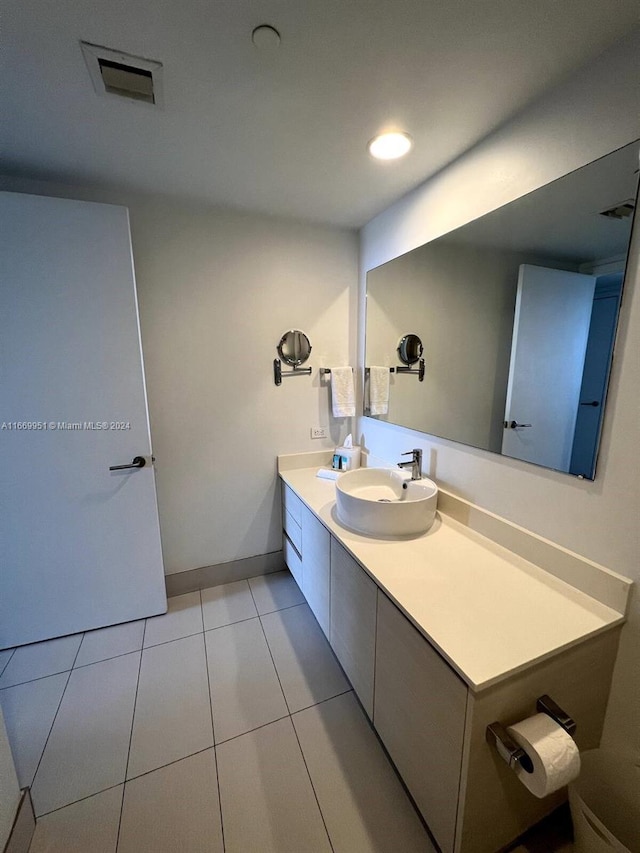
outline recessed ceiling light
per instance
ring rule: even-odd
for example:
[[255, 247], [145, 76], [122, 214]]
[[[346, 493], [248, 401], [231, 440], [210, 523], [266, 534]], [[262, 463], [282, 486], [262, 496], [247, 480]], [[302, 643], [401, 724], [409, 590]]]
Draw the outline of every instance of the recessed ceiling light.
[[413, 142], [412, 138], [406, 133], [397, 131], [380, 134], [373, 138], [368, 144], [368, 149], [370, 153], [374, 158], [382, 160], [390, 160], [399, 158], [405, 155], [412, 148]]

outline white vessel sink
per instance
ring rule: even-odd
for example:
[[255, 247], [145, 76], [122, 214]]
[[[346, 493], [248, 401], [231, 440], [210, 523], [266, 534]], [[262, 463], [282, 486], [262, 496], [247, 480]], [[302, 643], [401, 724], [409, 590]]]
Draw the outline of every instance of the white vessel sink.
[[407, 480], [406, 475], [392, 469], [363, 468], [343, 473], [336, 482], [337, 515], [340, 522], [358, 532], [376, 536], [404, 536], [424, 533], [431, 527], [435, 519], [438, 489], [434, 482], [426, 478], [416, 481]]

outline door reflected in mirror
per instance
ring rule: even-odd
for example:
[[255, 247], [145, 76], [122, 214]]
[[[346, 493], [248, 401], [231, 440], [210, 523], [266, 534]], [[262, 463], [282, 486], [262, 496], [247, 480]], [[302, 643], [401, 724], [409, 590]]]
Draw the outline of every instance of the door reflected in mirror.
[[[388, 414], [382, 420], [585, 478], [594, 478], [637, 190], [638, 143], [634, 143], [367, 273], [366, 364], [391, 365], [395, 349], [402, 360], [401, 345], [411, 337], [419, 341], [429, 368], [422, 388], [391, 377]], [[404, 353], [413, 359], [415, 348], [407, 343]], [[416, 329], [412, 336], [404, 333], [406, 327]]]

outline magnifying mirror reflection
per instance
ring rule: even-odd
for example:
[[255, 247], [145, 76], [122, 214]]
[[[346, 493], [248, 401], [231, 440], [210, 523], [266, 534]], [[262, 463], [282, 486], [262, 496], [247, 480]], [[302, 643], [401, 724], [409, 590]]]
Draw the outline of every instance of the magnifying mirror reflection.
[[423, 345], [419, 336], [415, 334], [410, 333], [401, 338], [397, 347], [397, 351], [399, 358], [405, 365], [409, 366], [419, 361], [423, 353]]

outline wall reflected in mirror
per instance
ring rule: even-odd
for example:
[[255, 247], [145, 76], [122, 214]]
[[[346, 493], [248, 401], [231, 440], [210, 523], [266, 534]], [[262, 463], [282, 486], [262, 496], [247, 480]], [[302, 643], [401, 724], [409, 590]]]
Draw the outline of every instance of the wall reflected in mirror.
[[423, 342], [426, 371], [423, 383], [408, 383], [391, 373], [388, 412], [381, 420], [582, 477], [593, 479], [603, 417], [638, 185], [638, 146], [636, 142], [367, 273], [366, 367], [396, 365], [398, 341], [410, 328]]

